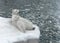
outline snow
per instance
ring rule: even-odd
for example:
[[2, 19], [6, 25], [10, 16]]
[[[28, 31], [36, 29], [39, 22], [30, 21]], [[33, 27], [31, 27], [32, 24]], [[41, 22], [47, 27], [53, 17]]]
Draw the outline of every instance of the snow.
[[0, 17], [0, 43], [14, 43], [12, 42], [20, 41], [25, 40], [23, 41], [30, 39], [39, 39], [40, 34], [39, 27], [35, 25], [33, 25], [35, 28], [35, 30], [30, 31], [26, 31], [26, 33], [23, 33], [21, 32], [15, 27], [10, 23], [11, 19], [12, 18], [6, 18]]

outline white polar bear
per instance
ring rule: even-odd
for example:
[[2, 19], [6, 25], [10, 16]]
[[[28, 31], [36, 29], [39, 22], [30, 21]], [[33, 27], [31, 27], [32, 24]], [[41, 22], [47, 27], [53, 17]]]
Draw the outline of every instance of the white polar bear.
[[33, 27], [33, 23], [32, 22], [28, 20], [23, 18], [24, 17], [19, 16], [19, 10], [17, 9], [13, 9], [12, 12], [12, 24], [18, 28], [21, 32], [26, 32], [26, 30], [34, 30], [36, 28]]

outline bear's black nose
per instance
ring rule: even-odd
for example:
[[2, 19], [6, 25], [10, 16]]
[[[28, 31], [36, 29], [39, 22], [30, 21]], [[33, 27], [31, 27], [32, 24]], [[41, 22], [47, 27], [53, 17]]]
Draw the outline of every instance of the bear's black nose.
[[33, 30], [35, 30], [35, 27], [33, 27]]

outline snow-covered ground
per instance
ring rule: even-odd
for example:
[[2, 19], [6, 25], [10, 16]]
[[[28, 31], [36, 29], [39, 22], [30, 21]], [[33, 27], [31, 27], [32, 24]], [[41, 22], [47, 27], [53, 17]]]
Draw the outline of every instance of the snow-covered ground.
[[26, 33], [23, 33], [21, 32], [15, 27], [10, 23], [11, 18], [6, 18], [0, 17], [0, 43], [10, 43], [18, 41], [26, 40], [31, 39], [35, 39], [33, 38], [39, 39], [40, 34], [39, 27], [35, 25], [34, 24], [35, 30], [30, 31], [26, 31]]

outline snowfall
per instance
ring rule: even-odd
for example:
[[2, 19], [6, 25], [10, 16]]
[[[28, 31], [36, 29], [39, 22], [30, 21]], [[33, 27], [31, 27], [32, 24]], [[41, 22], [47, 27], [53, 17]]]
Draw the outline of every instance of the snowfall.
[[12, 43], [18, 41], [20, 41], [25, 40], [23, 41], [30, 39], [39, 39], [40, 35], [39, 27], [36, 25], [32, 25], [36, 28], [34, 29], [36, 30], [26, 31], [26, 33], [23, 33], [21, 32], [15, 27], [10, 23], [11, 19], [12, 18], [6, 18], [0, 17], [0, 43]]

